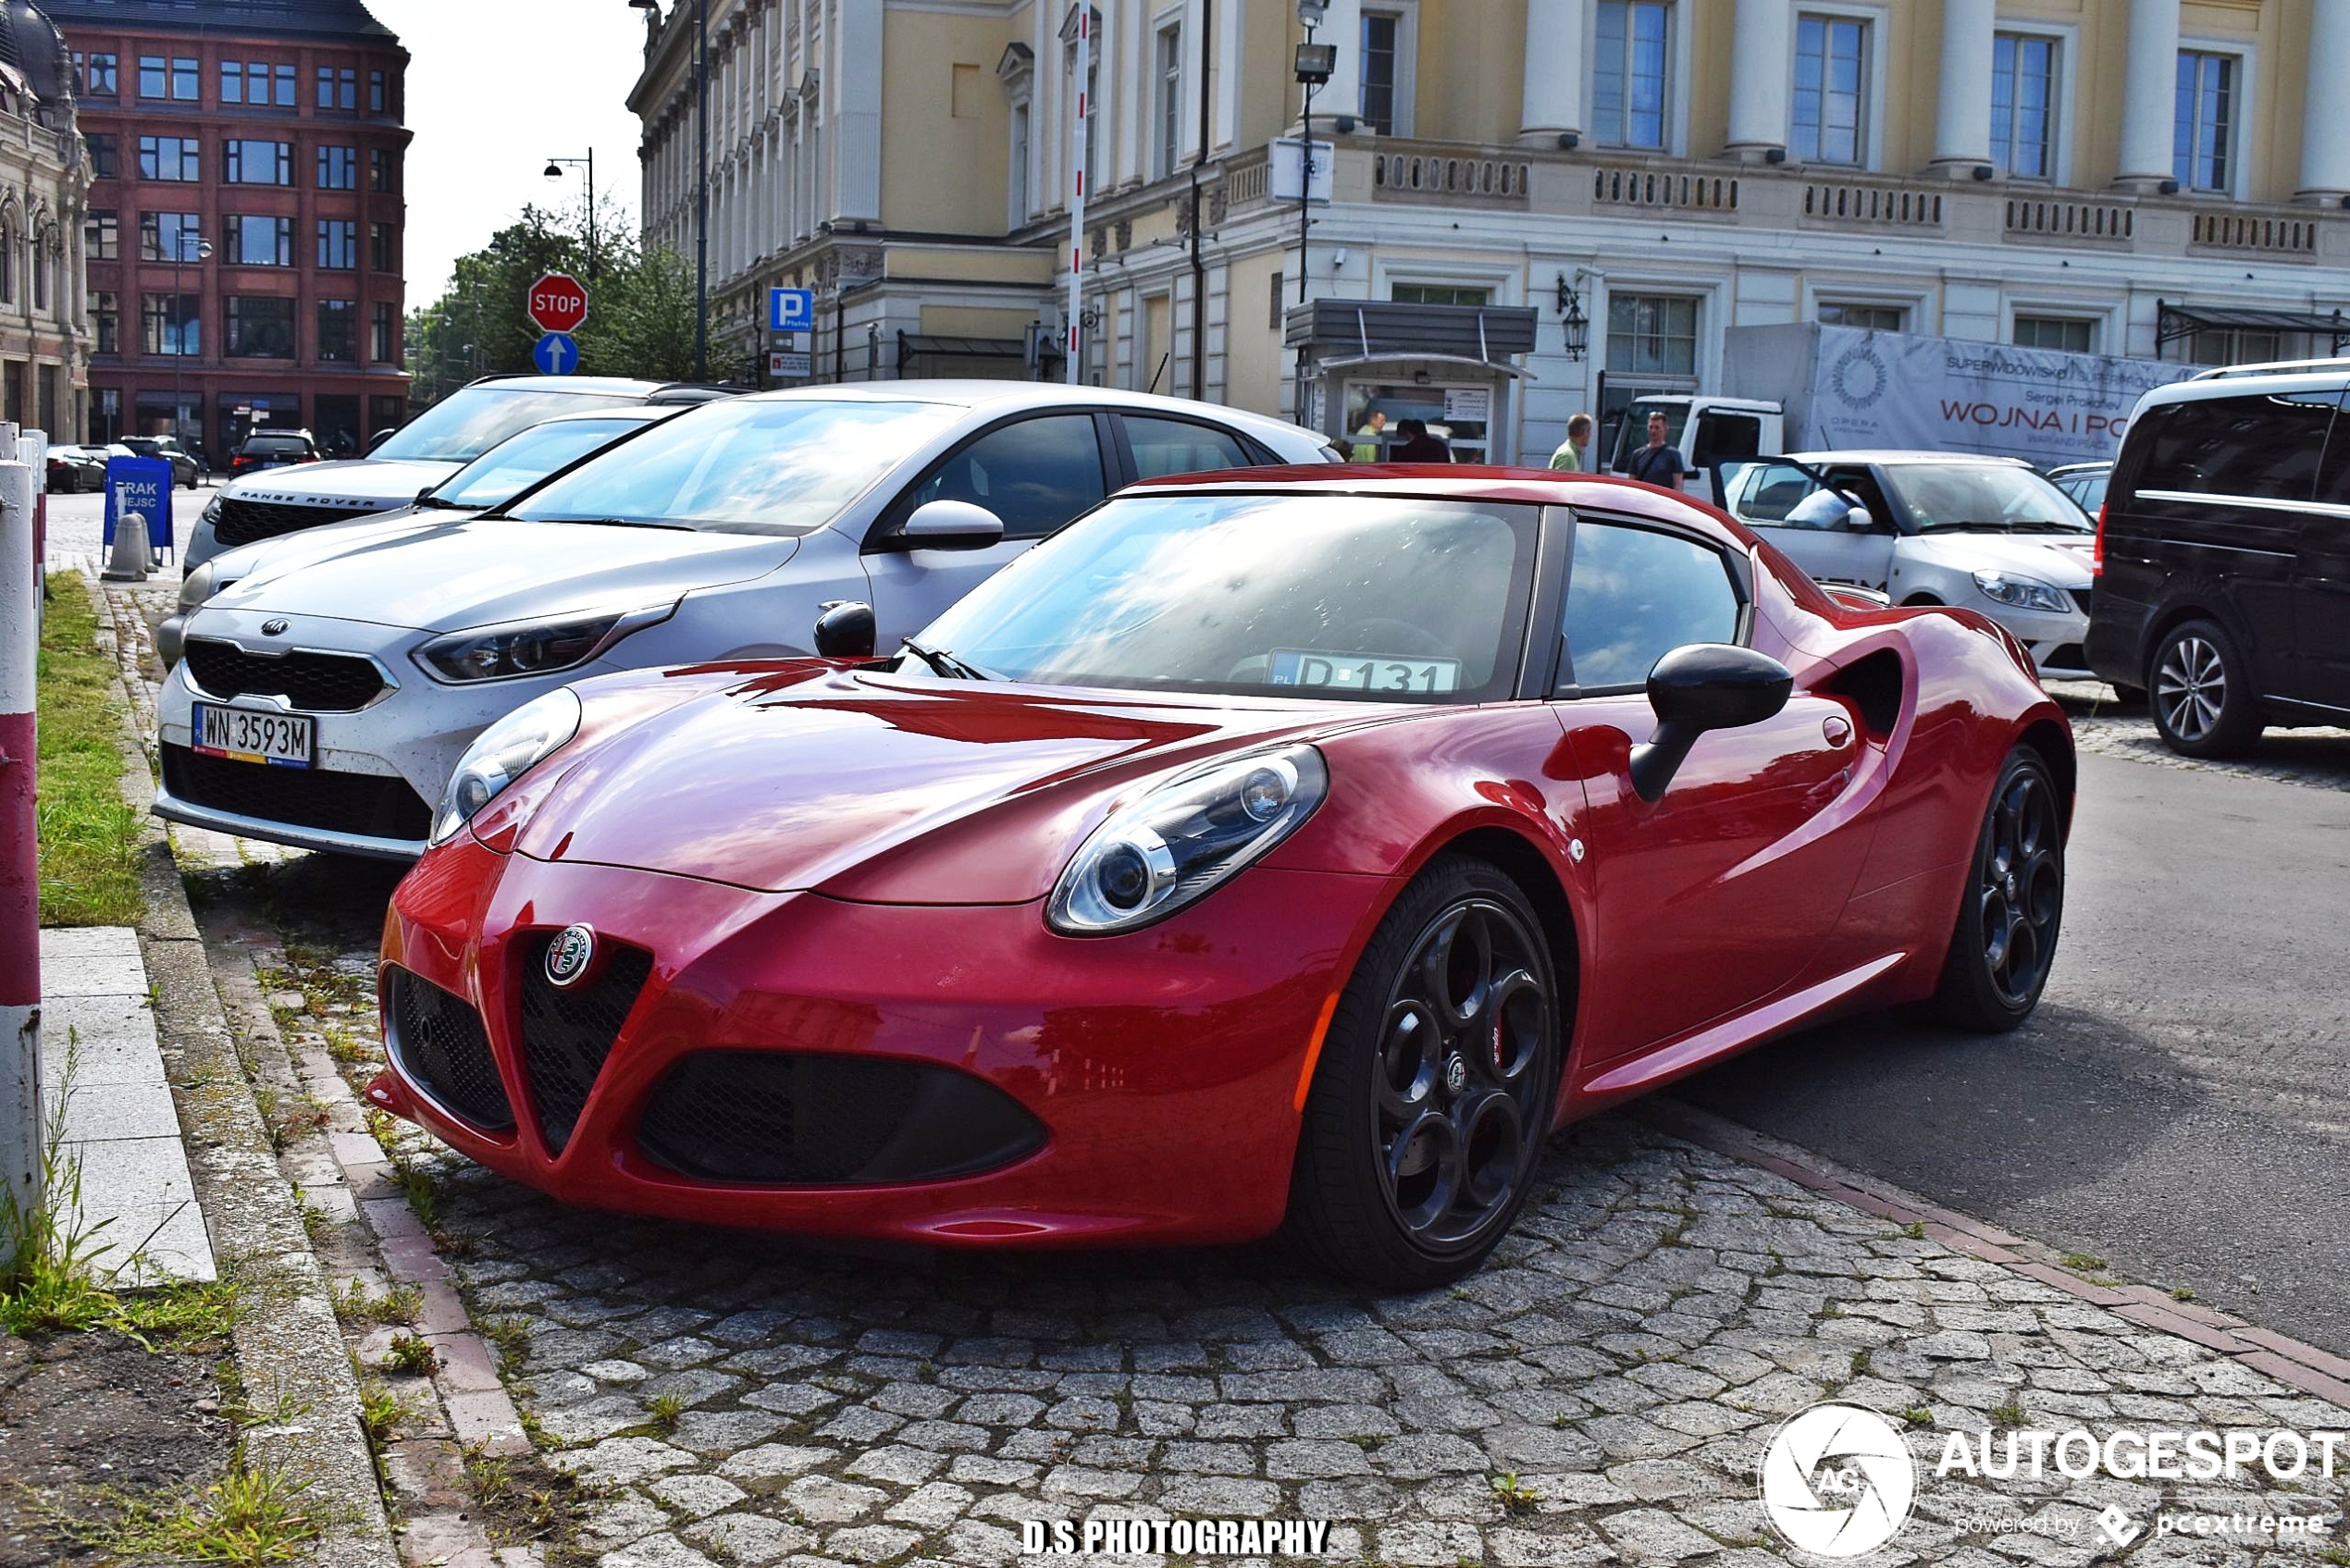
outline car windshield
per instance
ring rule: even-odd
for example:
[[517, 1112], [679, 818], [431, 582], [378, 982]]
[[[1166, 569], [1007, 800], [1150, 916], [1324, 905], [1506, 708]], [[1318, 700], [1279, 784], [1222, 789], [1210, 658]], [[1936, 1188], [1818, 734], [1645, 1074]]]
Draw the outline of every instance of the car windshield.
[[520, 430], [562, 414], [640, 404], [643, 400], [634, 395], [503, 389], [493, 385], [470, 387], [451, 394], [400, 430], [367, 455], [376, 459], [467, 463]]
[[991, 577], [922, 633], [918, 641], [994, 676], [1036, 683], [1196, 692], [1452, 703], [1488, 701], [1510, 696], [1521, 648], [1536, 531], [1534, 508], [1502, 504], [1307, 494], [1142, 496], [1112, 500]]
[[503, 503], [539, 480], [643, 425], [642, 419], [614, 416], [590, 419], [561, 419], [529, 428], [499, 444], [427, 493], [435, 506], [482, 510]]
[[1881, 471], [1923, 532], [1965, 530], [2085, 534], [2094, 530], [2080, 508], [2046, 478], [2027, 468], [1983, 463], [1886, 463]]
[[821, 526], [958, 415], [953, 407], [916, 401], [741, 399], [703, 404], [549, 483], [513, 506], [509, 514], [530, 521], [667, 525], [711, 531], [785, 535], [805, 533]]

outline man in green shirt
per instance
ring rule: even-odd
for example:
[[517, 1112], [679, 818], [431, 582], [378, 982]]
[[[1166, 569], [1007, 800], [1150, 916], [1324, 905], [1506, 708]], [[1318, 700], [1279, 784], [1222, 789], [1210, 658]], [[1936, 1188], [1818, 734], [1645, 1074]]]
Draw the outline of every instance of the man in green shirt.
[[1376, 463], [1381, 460], [1380, 437], [1387, 423], [1387, 415], [1383, 411], [1374, 410], [1369, 414], [1363, 426], [1355, 433], [1355, 441], [1351, 453], [1353, 460], [1358, 463]]
[[1592, 421], [1588, 414], [1578, 413], [1569, 419], [1565, 441], [1552, 454], [1549, 466], [1554, 470], [1579, 471], [1585, 467], [1584, 452], [1591, 436]]

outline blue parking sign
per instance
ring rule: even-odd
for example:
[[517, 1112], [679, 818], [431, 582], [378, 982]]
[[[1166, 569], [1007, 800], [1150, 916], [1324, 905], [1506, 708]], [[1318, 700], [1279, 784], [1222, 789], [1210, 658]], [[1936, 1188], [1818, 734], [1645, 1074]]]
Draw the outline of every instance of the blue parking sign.
[[145, 520], [151, 550], [160, 553], [172, 549], [174, 537], [172, 522], [173, 468], [167, 458], [112, 457], [106, 463], [103, 540], [107, 547], [112, 547], [118, 517], [138, 512]]
[[806, 289], [770, 288], [770, 330], [778, 332], [812, 330], [814, 327], [814, 290]]

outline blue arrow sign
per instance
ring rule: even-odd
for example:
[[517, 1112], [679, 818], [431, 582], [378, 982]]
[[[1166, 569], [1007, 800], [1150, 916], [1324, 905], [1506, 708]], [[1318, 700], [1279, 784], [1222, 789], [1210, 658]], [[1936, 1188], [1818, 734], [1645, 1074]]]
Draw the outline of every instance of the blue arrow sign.
[[804, 289], [770, 288], [770, 330], [778, 332], [812, 330], [815, 324], [814, 290]]
[[538, 339], [533, 350], [534, 364], [542, 374], [561, 376], [570, 374], [577, 368], [579, 355], [575, 341], [567, 334], [549, 332]]

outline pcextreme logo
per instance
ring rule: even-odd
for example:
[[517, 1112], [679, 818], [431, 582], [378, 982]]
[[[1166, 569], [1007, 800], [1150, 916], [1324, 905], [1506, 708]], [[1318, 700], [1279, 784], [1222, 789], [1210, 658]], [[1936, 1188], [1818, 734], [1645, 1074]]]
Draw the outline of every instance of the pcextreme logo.
[[1801, 1411], [1780, 1426], [1766, 1447], [1762, 1471], [1762, 1500], [1770, 1523], [1791, 1546], [1825, 1558], [1856, 1557], [1886, 1544], [1899, 1529], [1909, 1515], [1918, 1485], [1914, 1463], [1900, 1431], [1876, 1412], [1851, 1405], [1826, 1402]]

